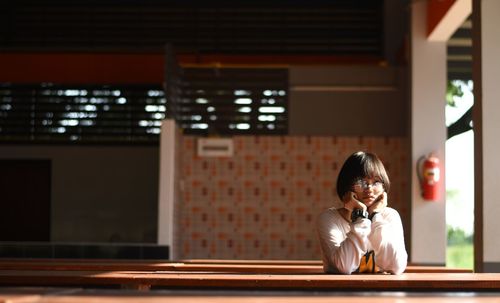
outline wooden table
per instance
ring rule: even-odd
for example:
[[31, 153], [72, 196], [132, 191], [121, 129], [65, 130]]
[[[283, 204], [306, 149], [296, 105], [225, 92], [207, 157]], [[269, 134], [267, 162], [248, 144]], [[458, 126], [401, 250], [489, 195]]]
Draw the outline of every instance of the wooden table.
[[[357, 302], [394, 303], [447, 303], [451, 302], [480, 303], [500, 302], [500, 274], [473, 274], [468, 270], [429, 266], [409, 265], [404, 275], [329, 275], [322, 272], [321, 261], [206, 260], [185, 260], [181, 262], [108, 260], [14, 259], [0, 259], [0, 302], [31, 302], [36, 303], [61, 302], [78, 303], [97, 302], [112, 303], [125, 302], [136, 303], [140, 302], [219, 303], [295, 303], [301, 302], [322, 303]], [[96, 288], [118, 287], [123, 290], [105, 290]]]
[[372, 290], [405, 291], [500, 291], [500, 274], [448, 273], [407, 273], [400, 275], [363, 275], [291, 274], [254, 274], [176, 271], [75, 271], [45, 270], [0, 270], [0, 285], [39, 286], [83, 286], [90, 287], [95, 286], [112, 285], [135, 289], [147, 289], [151, 287], [204, 289], [252, 289], [256, 290], [271, 289], [306, 290], [316, 289], [346, 291]]
[[151, 288], [176, 289], [226, 289], [237, 290], [241, 289], [262, 290], [316, 290], [355, 291], [363, 290], [412, 291], [446, 291], [450, 290], [483, 291], [494, 291], [500, 289], [500, 274], [472, 274], [469, 270], [430, 266], [421, 266], [409, 265], [404, 275], [399, 276], [389, 275], [331, 275], [323, 273], [321, 261], [228, 260], [184, 260], [180, 262], [113, 260], [95, 260], [27, 259], [0, 259], [0, 285], [9, 286], [96, 287], [119, 287], [129, 289], [147, 290]]
[[[280, 274], [322, 274], [323, 272], [321, 261], [300, 261], [236, 260], [184, 260], [180, 262], [148, 261], [92, 260], [72, 260], [50, 259], [0, 259], [0, 270], [65, 270], [88, 271], [174, 271], [197, 272], [245, 273]], [[431, 273], [435, 272], [446, 273], [471, 273], [470, 269], [457, 269], [438, 266], [423, 266], [409, 265], [405, 272], [408, 273]]]

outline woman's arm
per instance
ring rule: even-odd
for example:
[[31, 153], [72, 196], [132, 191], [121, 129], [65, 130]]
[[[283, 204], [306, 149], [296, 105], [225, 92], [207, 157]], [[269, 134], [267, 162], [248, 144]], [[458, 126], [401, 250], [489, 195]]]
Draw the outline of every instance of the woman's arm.
[[339, 273], [346, 274], [350, 274], [358, 268], [362, 257], [366, 253], [368, 246], [368, 236], [370, 233], [370, 228], [371, 222], [367, 219], [361, 219], [354, 223], [349, 223], [342, 218], [340, 214], [336, 211], [326, 210], [319, 217], [317, 227], [319, 237], [323, 255], [324, 262], [328, 263], [324, 267], [326, 271], [332, 270]]
[[381, 269], [394, 274], [401, 274], [406, 268], [408, 255], [405, 248], [403, 228], [399, 214], [396, 210], [387, 207], [381, 212], [374, 215], [372, 219], [371, 234], [369, 235], [369, 239], [375, 252], [375, 259], [376, 263]]

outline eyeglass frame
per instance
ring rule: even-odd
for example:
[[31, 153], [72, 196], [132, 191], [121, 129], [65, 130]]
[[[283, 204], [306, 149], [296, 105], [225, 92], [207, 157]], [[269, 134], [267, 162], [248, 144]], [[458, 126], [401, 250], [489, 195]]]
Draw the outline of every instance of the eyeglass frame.
[[357, 180], [353, 182], [352, 188], [355, 192], [357, 187], [361, 189], [360, 191], [364, 191], [368, 189], [369, 185], [372, 189], [376, 189], [380, 190], [384, 188], [384, 182], [377, 180], [372, 183], [368, 183], [366, 180], [362, 179], [357, 179]]

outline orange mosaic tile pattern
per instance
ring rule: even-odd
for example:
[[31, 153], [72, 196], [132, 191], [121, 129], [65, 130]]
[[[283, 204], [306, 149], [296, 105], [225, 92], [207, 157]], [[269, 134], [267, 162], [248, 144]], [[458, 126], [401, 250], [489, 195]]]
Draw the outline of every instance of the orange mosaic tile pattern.
[[407, 171], [406, 140], [400, 137], [334, 137], [246, 136], [234, 137], [234, 157], [225, 158], [197, 157], [196, 152], [196, 136], [185, 136], [180, 139], [181, 166], [180, 170], [183, 186], [175, 212], [178, 219], [176, 254], [179, 258], [260, 259], [320, 259], [320, 250], [315, 229], [315, 219], [322, 209], [339, 205], [335, 187], [337, 175], [345, 159], [354, 151], [362, 150], [376, 152], [383, 161], [388, 171], [392, 184], [388, 203], [398, 210], [403, 218], [408, 215], [408, 202], [402, 200], [409, 192], [409, 184], [406, 178]]

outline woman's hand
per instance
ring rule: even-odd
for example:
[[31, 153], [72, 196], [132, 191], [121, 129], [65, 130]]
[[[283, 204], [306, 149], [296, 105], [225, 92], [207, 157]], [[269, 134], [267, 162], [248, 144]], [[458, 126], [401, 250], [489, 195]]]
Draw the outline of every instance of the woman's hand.
[[347, 192], [344, 196], [342, 200], [344, 203], [344, 208], [348, 209], [351, 213], [353, 209], [361, 209], [365, 211], [367, 210], [367, 208], [365, 204], [364, 204], [356, 198], [356, 196], [354, 192]]
[[387, 201], [387, 193], [385, 192], [383, 192], [372, 205], [368, 208], [368, 212], [370, 215], [375, 212], [379, 212], [383, 210], [386, 206], [387, 207], [388, 202]]

